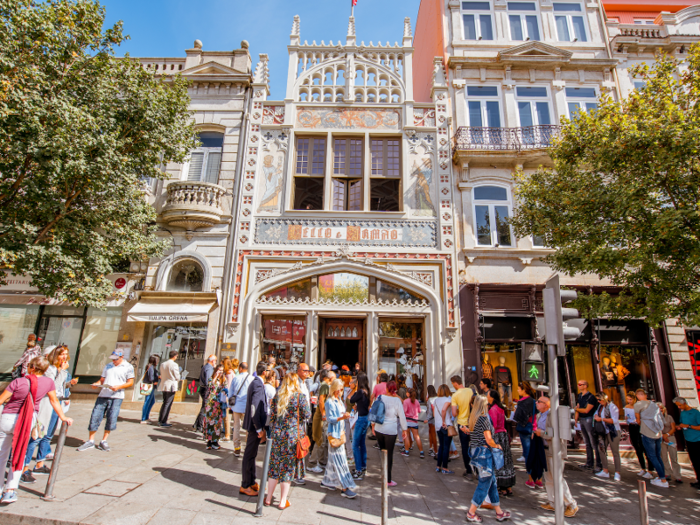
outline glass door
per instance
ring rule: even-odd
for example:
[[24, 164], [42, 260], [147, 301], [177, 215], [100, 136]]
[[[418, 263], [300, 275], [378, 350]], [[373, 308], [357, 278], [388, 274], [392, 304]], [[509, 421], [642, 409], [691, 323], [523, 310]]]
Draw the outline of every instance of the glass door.
[[[78, 351], [85, 320], [84, 313], [86, 309], [82, 308], [46, 307], [39, 324], [38, 337], [42, 338], [41, 345], [43, 350], [50, 346], [64, 344], [69, 348], [69, 352], [71, 363], [71, 369], [74, 373], [76, 363], [75, 358]], [[53, 312], [72, 315], [52, 315]]]

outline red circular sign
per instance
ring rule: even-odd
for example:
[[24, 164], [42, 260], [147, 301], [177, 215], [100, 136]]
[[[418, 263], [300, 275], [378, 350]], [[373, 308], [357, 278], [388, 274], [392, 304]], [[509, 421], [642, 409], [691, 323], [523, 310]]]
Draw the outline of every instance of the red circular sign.
[[121, 289], [125, 287], [127, 283], [126, 279], [124, 278], [119, 278], [115, 280], [114, 284], [117, 289]]

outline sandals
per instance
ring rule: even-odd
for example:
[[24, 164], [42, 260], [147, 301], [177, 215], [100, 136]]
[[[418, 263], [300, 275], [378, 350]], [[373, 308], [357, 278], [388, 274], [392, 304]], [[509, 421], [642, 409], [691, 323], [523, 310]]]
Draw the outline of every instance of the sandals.
[[506, 497], [510, 497], [514, 495], [513, 491], [509, 489], [505, 490], [500, 491], [500, 495]]
[[477, 514], [470, 515], [468, 511], [467, 514], [466, 518], [468, 522], [482, 523], [483, 520], [482, 517]]
[[280, 510], [284, 510], [288, 508], [291, 504], [289, 500], [288, 498], [284, 507], [278, 506], [277, 508]]
[[497, 512], [496, 517], [496, 521], [501, 522], [508, 520], [511, 516], [511, 513], [507, 511], [504, 511], [503, 513], [499, 515]]

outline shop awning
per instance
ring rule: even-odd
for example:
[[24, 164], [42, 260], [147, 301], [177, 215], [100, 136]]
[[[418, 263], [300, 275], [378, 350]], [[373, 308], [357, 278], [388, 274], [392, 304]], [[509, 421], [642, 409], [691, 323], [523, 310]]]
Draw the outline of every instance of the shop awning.
[[207, 322], [210, 310], [215, 306], [216, 302], [172, 302], [168, 303], [146, 302], [138, 302], [128, 313], [128, 321], [133, 322], [149, 322], [170, 323], [193, 322]]

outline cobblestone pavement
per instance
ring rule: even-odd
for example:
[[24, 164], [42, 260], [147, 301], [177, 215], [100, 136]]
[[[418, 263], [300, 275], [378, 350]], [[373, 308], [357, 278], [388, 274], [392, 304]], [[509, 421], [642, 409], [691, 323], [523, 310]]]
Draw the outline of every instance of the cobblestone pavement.
[[[165, 429], [139, 424], [140, 412], [123, 410], [118, 429], [110, 437], [111, 453], [95, 450], [79, 453], [75, 450], [86, 438], [91, 405], [74, 403], [70, 414], [76, 421], [70, 429], [55, 489], [55, 502], [41, 501], [47, 477], [41, 476], [36, 484], [21, 485], [19, 502], [0, 509], [0, 524], [173, 525], [298, 523], [303, 525], [365, 523], [380, 523], [380, 486], [379, 451], [373, 448], [374, 441], [368, 441], [368, 476], [358, 484], [358, 499], [343, 499], [338, 492], [328, 492], [320, 488], [321, 476], [309, 473], [306, 486], [292, 486], [289, 509], [264, 508], [264, 518], [254, 518], [256, 500], [239, 495], [241, 460], [233, 457], [231, 442], [225, 443], [220, 451], [207, 451], [203, 440], [190, 429], [194, 416], [173, 416], [173, 427]], [[415, 448], [408, 459], [395, 452], [393, 477], [399, 486], [390, 489], [390, 521], [392, 525], [409, 525], [421, 523], [462, 523], [476, 484], [462, 477], [462, 459], [451, 462], [454, 476], [437, 475], [432, 458], [419, 459]], [[568, 464], [565, 476], [580, 507], [579, 514], [566, 523], [593, 524], [639, 524], [636, 464], [623, 458], [622, 482], [600, 480]], [[663, 489], [648, 485], [650, 523], [674, 525], [700, 523], [700, 492], [689, 486], [691, 471], [684, 467], [684, 484]], [[540, 511], [539, 506], [546, 500], [544, 491], [527, 489], [522, 464], [518, 464], [518, 477], [514, 497], [501, 499], [503, 508], [512, 512], [512, 524], [545, 524], [554, 522], [553, 514]], [[494, 511], [483, 511], [484, 523], [495, 522]], [[258, 473], [264, 456], [260, 448]]]

